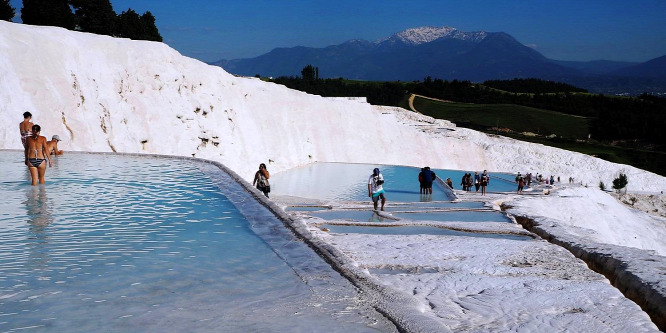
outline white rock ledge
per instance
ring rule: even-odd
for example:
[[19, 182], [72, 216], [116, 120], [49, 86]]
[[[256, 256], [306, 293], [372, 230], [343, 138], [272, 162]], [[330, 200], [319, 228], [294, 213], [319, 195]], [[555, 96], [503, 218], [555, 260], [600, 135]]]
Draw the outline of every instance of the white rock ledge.
[[[517, 222], [527, 229], [554, 244], [564, 247], [578, 258], [586, 262], [591, 269], [607, 277], [613, 285], [617, 288], [627, 297], [639, 305], [651, 318], [661, 331], [666, 331], [666, 257], [660, 256], [653, 251], [615, 245], [598, 243], [587, 240], [581, 240], [556, 227], [557, 223], [544, 218], [537, 221], [529, 218], [514, 215]], [[512, 213], [512, 209], [508, 208], [507, 212]]]

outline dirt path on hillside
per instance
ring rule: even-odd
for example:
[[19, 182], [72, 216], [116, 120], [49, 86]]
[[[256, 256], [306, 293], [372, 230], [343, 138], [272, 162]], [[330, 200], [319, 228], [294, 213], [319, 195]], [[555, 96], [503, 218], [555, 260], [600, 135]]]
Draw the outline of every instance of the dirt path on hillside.
[[415, 97], [418, 97], [431, 100], [436, 101], [447, 103], [455, 103], [455, 102], [448, 100], [437, 99], [435, 98], [424, 96], [423, 95], [411, 94], [411, 95], [408, 100], [410, 109], [415, 112], [420, 113], [419, 111], [415, 109], [413, 102], [414, 102]]

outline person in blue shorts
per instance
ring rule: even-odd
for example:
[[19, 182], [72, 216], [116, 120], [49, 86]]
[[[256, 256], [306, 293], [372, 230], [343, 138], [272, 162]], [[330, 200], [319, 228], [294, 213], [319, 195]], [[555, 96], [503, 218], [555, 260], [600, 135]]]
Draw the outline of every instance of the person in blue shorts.
[[368, 196], [372, 198], [374, 209], [377, 210], [378, 206], [378, 202], [381, 198], [381, 210], [384, 211], [384, 207], [385, 205], [386, 199], [384, 194], [385, 192], [383, 188], [384, 179], [378, 168], [374, 168], [373, 172], [368, 181]]

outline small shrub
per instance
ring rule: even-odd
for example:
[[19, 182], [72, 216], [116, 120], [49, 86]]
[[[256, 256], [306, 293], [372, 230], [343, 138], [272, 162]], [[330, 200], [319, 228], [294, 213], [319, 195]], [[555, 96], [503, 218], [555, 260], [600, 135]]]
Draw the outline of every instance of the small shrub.
[[612, 188], [618, 192], [616, 193], [620, 193], [620, 190], [626, 187], [628, 183], [628, 180], [626, 174], [622, 173], [620, 173], [618, 177], [613, 180], [613, 184]]
[[605, 191], [606, 191], [606, 187], [604, 183], [602, 182], [604, 181], [600, 181], [599, 186], [600, 190]]

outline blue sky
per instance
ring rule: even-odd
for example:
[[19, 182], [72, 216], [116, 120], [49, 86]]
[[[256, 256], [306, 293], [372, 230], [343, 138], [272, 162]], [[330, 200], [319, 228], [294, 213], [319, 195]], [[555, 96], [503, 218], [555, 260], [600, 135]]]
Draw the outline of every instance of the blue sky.
[[[646, 61], [666, 54], [666, 1], [662, 0], [564, 0], [554, 1], [498, 0], [414, 0], [410, 1], [386, 0], [337, 0], [333, 1], [301, 0], [111, 0], [115, 11], [119, 13], [130, 7], [141, 14], [148, 10], [154, 14], [158, 28], [166, 43], [185, 55], [209, 62], [217, 60], [254, 57], [266, 53], [275, 48], [299, 46], [320, 47], [341, 43], [350, 39], [377, 40], [409, 28], [424, 26], [449, 26], [464, 31], [506, 32], [522, 43], [534, 48], [551, 59], [586, 61], [591, 60]], [[21, 0], [11, 0], [11, 5], [21, 7]]]

